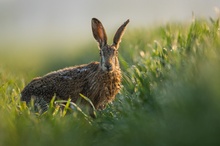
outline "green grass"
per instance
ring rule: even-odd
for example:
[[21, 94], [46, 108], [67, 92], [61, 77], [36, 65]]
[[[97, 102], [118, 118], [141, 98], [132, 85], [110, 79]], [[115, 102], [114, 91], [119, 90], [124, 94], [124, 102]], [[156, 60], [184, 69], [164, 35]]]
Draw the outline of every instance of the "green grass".
[[[104, 111], [96, 111], [97, 119], [92, 119], [79, 109], [74, 111], [66, 107], [62, 112], [58, 106], [51, 104], [48, 112], [42, 115], [33, 112], [33, 108], [25, 106], [25, 103], [19, 101], [20, 96], [20, 92], [23, 88], [31, 79], [35, 75], [46, 72], [50, 69], [56, 69], [56, 62], [54, 63], [52, 59], [43, 59], [38, 61], [37, 57], [32, 59], [37, 62], [32, 64], [30, 62], [24, 63], [24, 59], [20, 60], [16, 53], [14, 55], [15, 61], [12, 66], [5, 55], [4, 58], [1, 58], [0, 75], [0, 146], [13, 145], [42, 145], [151, 145], [159, 145], [163, 146], [178, 145], [219, 145], [220, 125], [220, 28], [219, 19], [211, 20], [195, 20], [191, 24], [173, 23], [162, 26], [149, 29], [147, 28], [127, 31], [121, 45], [120, 51], [120, 61], [123, 72], [123, 87], [115, 102], [107, 107]], [[65, 60], [70, 60], [60, 65], [62, 67], [71, 62], [87, 62], [92, 61], [91, 58], [79, 58], [71, 59], [62, 54], [58, 59]], [[98, 51], [90, 54], [97, 57]], [[32, 65], [38, 66], [34, 70]], [[78, 56], [84, 56], [83, 52]], [[45, 65], [46, 61], [51, 63]]]

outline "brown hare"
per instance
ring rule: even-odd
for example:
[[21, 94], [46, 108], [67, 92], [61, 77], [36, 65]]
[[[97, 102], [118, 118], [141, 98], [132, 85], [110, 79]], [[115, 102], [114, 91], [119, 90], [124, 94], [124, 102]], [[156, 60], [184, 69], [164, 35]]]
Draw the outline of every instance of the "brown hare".
[[[119, 64], [118, 55], [118, 50], [121, 39], [126, 27], [129, 22], [129, 19], [121, 25], [117, 31], [114, 37], [112, 46], [107, 44], [107, 36], [104, 28], [101, 22], [97, 19], [93, 18], [91, 22], [93, 35], [99, 45], [100, 53], [100, 62], [90, 62], [92, 63], [77, 66], [66, 68], [46, 74], [45, 76], [35, 78], [25, 87], [21, 93], [21, 100], [29, 103], [32, 98], [39, 101], [43, 106], [47, 105], [54, 96], [59, 99], [62, 99], [66, 100], [70, 98], [72, 102], [76, 102], [80, 98], [81, 98], [80, 94], [84, 95], [90, 99], [96, 109], [104, 109], [106, 105], [114, 100], [116, 95], [120, 91], [121, 77], [121, 72]], [[81, 99], [81, 104], [84, 105], [88, 102]]]

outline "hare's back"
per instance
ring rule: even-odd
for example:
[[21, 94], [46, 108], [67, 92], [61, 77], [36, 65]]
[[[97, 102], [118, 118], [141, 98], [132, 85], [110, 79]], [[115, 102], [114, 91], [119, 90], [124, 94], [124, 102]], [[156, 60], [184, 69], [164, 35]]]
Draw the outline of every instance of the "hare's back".
[[31, 96], [35, 96], [40, 97], [47, 99], [49, 102], [54, 95], [62, 99], [68, 99], [69, 97], [77, 99], [79, 95], [83, 90], [86, 84], [87, 86], [89, 76], [94, 73], [96, 69], [97, 70], [98, 66], [98, 62], [94, 62], [87, 65], [83, 65], [72, 67], [66, 68], [56, 71], [50, 73], [42, 77], [39, 77], [32, 80], [24, 89], [21, 94], [22, 96], [22, 100], [26, 101], [30, 101]]

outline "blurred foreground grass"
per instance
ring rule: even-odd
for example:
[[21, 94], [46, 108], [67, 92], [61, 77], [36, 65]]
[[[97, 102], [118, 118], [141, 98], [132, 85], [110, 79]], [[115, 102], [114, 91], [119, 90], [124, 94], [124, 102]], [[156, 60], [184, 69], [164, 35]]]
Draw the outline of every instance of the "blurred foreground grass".
[[[120, 49], [120, 61], [123, 72], [123, 87], [115, 102], [107, 107], [104, 111], [97, 112], [98, 116], [97, 119], [92, 119], [78, 111], [67, 109], [68, 115], [65, 110], [61, 111], [57, 106], [51, 104], [48, 112], [42, 115], [31, 112], [33, 110], [19, 101], [19, 93], [28, 82], [36, 75], [42, 74], [52, 70], [73, 64], [77, 64], [89, 62], [97, 59], [98, 50], [95, 45], [88, 44], [87, 49], [80, 52], [76, 55], [71, 52], [37, 52], [32, 54], [32, 56], [28, 54], [10, 53], [6, 55], [1, 54], [0, 83], [0, 145], [112, 145], [219, 145], [220, 123], [220, 30], [219, 19], [215, 20], [211, 19], [209, 20], [196, 20], [189, 24], [173, 23], [163, 26], [150, 29], [139, 29], [127, 32], [122, 42]], [[48, 58], [51, 54], [55, 58]]]

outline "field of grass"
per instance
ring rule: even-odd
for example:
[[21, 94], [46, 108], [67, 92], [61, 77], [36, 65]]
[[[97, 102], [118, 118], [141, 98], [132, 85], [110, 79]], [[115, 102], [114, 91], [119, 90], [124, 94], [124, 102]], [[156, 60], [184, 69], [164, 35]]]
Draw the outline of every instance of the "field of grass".
[[[109, 105], [105, 110], [96, 112], [97, 118], [93, 119], [86, 115], [80, 110], [73, 111], [66, 107], [62, 112], [59, 107], [51, 103], [49, 111], [41, 115], [33, 112], [33, 108], [27, 106], [19, 100], [20, 96], [20, 92], [27, 83], [34, 77], [38, 75], [42, 75], [50, 70], [52, 70], [73, 64], [78, 64], [92, 61], [91, 55], [97, 58], [98, 51], [91, 51], [89, 58], [82, 58], [76, 57], [85, 55], [82, 52], [77, 55], [69, 56], [63, 53], [58, 52], [60, 58], [48, 59], [49, 54], [37, 58], [38, 52], [32, 56], [23, 56], [16, 53], [9, 53], [1, 54], [0, 73], [0, 146], [9, 146], [14, 145], [18, 146], [59, 145], [101, 145], [157, 145], [161, 146], [182, 145], [211, 145], [220, 145], [220, 34], [220, 28], [219, 19], [202, 20], [193, 20], [190, 24], [176, 23], [172, 23], [162, 26], [132, 30], [128, 30], [125, 34], [119, 52], [119, 56], [121, 67], [123, 71], [123, 87], [113, 104]], [[94, 47], [88, 49], [97, 49], [94, 42]]]

